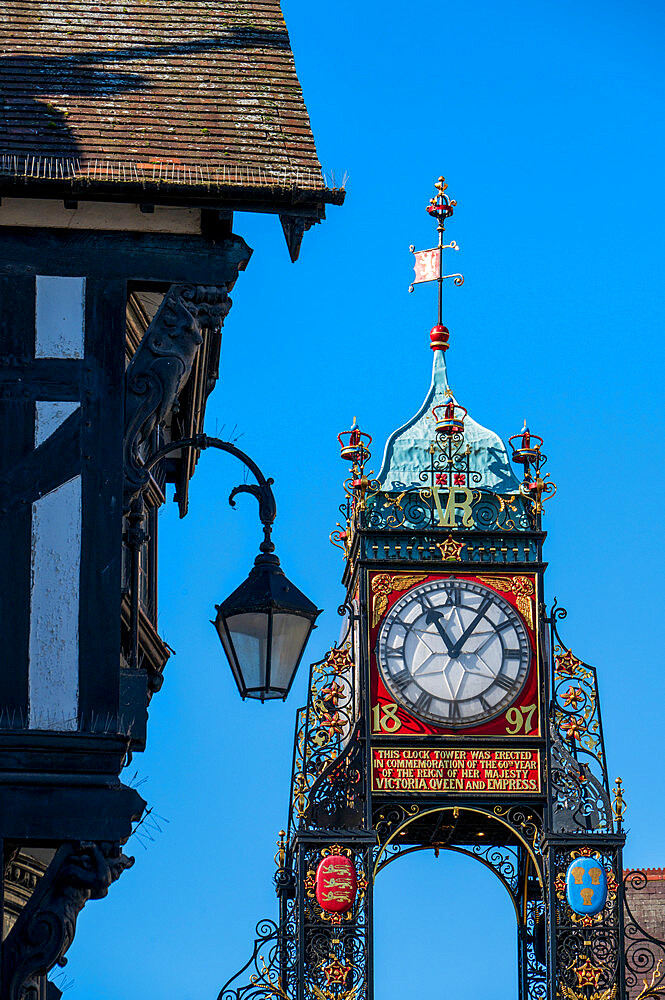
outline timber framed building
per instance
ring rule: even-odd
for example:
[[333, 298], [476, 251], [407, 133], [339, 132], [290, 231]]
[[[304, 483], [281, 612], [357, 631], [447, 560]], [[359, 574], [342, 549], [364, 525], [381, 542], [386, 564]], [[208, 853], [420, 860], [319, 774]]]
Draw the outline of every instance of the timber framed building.
[[[101, 897], [131, 862], [120, 851], [146, 803], [119, 778], [130, 754], [145, 747], [148, 702], [160, 687], [169, 651], [157, 632], [157, 520], [170, 482], [183, 517], [187, 513], [189, 484], [198, 456], [196, 450], [178, 451], [145, 475], [142, 462], [159, 447], [202, 432], [207, 399], [219, 375], [222, 324], [231, 306], [229, 294], [252, 252], [233, 226], [237, 212], [259, 212], [279, 215], [292, 261], [308, 228], [324, 219], [327, 204], [342, 204], [344, 191], [326, 186], [278, 0], [171, 0], [165, 5], [141, 0], [63, 1], [6, 0], [0, 25], [0, 429], [0, 546], [7, 571], [0, 589], [4, 657], [0, 680], [0, 840], [4, 861], [0, 897], [5, 918], [0, 977], [3, 1000], [59, 996], [46, 976], [70, 945], [76, 918], [88, 899]], [[148, 541], [137, 545], [131, 505], [139, 494], [145, 507]], [[51, 931], [36, 946], [34, 928], [46, 918]]]

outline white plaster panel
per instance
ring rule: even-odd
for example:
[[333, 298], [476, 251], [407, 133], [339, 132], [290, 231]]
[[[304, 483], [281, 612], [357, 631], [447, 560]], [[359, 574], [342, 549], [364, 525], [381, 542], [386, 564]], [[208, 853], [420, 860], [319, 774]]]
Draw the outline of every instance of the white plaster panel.
[[32, 505], [31, 611], [29, 649], [29, 728], [59, 731], [77, 730], [78, 724], [79, 614], [81, 531], [81, 477], [77, 476]]
[[85, 278], [37, 275], [36, 280], [36, 358], [84, 358], [85, 296]]
[[58, 401], [36, 401], [35, 437], [35, 447], [39, 447], [79, 406], [78, 402]]
[[141, 213], [139, 204], [119, 204], [81, 201], [76, 209], [65, 208], [62, 200], [26, 198], [2, 198], [0, 204], [0, 226], [25, 226], [43, 228], [66, 228], [78, 230], [159, 232], [201, 234], [201, 209], [193, 209], [155, 205], [152, 214]]

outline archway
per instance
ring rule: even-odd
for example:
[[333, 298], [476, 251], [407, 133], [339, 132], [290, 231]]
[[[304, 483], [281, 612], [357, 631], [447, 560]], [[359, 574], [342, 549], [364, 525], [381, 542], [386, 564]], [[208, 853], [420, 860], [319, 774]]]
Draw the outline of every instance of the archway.
[[473, 864], [469, 856], [457, 851], [441, 850], [437, 859], [432, 849], [416, 849], [399, 857], [400, 864], [391, 863], [377, 877], [374, 888], [374, 995], [389, 1000], [402, 996], [448, 998], [462, 1000], [515, 1000], [519, 990], [515, 913], [512, 901], [504, 886], [483, 865]]
[[[539, 827], [533, 816], [518, 809], [476, 806], [422, 808], [411, 804], [382, 812], [375, 818], [379, 842], [374, 858], [374, 931], [377, 986], [381, 968], [380, 952], [385, 951], [384, 967], [394, 979], [407, 970], [422, 979], [422, 957], [438, 956], [431, 972], [439, 983], [443, 961], [447, 983], [455, 983], [454, 993], [472, 996], [486, 995], [489, 987], [495, 997], [541, 998], [545, 988], [545, 957], [542, 859], [539, 849]], [[400, 912], [409, 913], [409, 920], [401, 922], [405, 949], [411, 952], [411, 961], [395, 960], [395, 952], [386, 944], [395, 936], [391, 920], [381, 916], [381, 899], [386, 898], [382, 883], [388, 877], [391, 905], [400, 900]], [[430, 855], [448, 858], [443, 877], [432, 880], [433, 868], [422, 862]], [[408, 881], [393, 861], [406, 859], [418, 876], [415, 894]], [[415, 992], [429, 994], [433, 984], [423, 981]], [[496, 978], [503, 967], [503, 987], [499, 990]], [[494, 880], [483, 877], [483, 868], [496, 876]], [[471, 859], [481, 862], [479, 866], [470, 866]]]

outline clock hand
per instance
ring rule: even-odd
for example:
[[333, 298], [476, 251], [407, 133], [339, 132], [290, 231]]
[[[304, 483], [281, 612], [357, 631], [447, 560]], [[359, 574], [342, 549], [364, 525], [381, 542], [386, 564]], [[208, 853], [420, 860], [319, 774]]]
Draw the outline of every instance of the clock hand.
[[443, 626], [444, 616], [434, 608], [426, 613], [425, 622], [429, 625], [434, 624], [438, 632], [443, 640], [449, 655], [453, 655], [453, 644]]
[[485, 599], [482, 603], [479, 609], [471, 623], [465, 630], [449, 652], [450, 657], [458, 657], [466, 641], [483, 617], [491, 601]]

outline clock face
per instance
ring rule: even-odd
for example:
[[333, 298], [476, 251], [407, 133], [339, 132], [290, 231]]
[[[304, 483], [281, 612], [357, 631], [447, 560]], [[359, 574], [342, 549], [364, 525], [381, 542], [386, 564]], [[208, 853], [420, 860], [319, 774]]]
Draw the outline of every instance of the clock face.
[[504, 598], [482, 585], [462, 579], [445, 579], [426, 583], [412, 589], [392, 606], [380, 628], [377, 647], [377, 658], [384, 685], [399, 704], [419, 719], [450, 727], [468, 727], [490, 720], [505, 711], [517, 697], [526, 681], [531, 657], [529, 638], [520, 616]]

